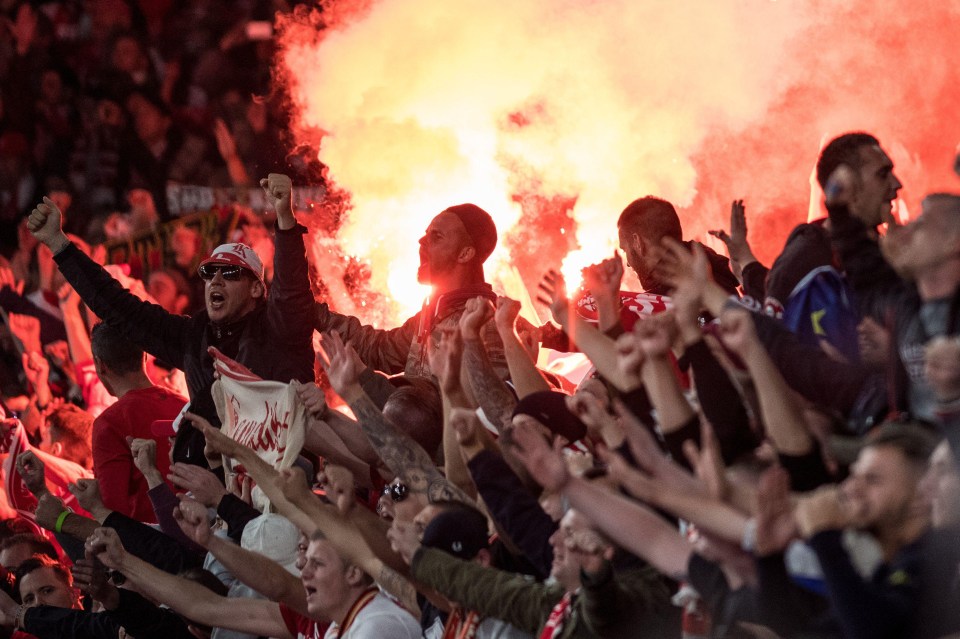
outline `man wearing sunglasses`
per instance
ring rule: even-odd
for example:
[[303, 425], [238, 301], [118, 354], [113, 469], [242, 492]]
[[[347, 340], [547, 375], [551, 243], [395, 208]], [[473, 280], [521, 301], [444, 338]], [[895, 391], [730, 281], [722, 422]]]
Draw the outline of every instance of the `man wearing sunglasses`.
[[[261, 260], [251, 248], [239, 243], [221, 245], [200, 265], [199, 274], [204, 281], [205, 309], [192, 316], [174, 315], [156, 305], [143, 302], [120, 286], [106, 271], [76, 248], [61, 230], [61, 212], [48, 197], [31, 212], [27, 226], [36, 238], [50, 248], [62, 273], [84, 301], [102, 320], [119, 328], [126, 337], [146, 351], [184, 371], [187, 380], [192, 411], [218, 426], [220, 422], [210, 391], [214, 380], [213, 360], [207, 349], [213, 346], [264, 379], [280, 381], [313, 381], [313, 345], [314, 301], [310, 290], [303, 237], [305, 228], [297, 224], [292, 208], [292, 183], [287, 175], [271, 174], [260, 182], [276, 213], [274, 277], [268, 294]], [[173, 451], [173, 460], [207, 467], [203, 452], [204, 440], [202, 434], [186, 422], [179, 429]]]

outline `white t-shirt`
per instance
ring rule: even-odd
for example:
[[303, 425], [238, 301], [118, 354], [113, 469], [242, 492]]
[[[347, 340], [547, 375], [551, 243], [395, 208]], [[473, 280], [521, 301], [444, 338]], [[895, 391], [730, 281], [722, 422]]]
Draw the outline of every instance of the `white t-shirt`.
[[[353, 622], [344, 634], [339, 635], [339, 639], [419, 639], [421, 635], [420, 625], [413, 615], [398, 605], [383, 593], [379, 591], [376, 596], [359, 612]], [[338, 624], [332, 623], [324, 635], [324, 639], [331, 639], [338, 636]]]

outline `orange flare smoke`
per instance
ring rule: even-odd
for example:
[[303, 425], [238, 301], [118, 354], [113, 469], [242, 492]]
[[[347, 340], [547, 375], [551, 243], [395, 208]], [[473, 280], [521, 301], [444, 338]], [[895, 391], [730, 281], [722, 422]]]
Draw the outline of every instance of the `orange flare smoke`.
[[680, 208], [687, 238], [704, 239], [706, 228], [726, 227], [729, 200], [745, 198], [757, 254], [769, 264], [792, 226], [806, 219], [810, 191], [807, 179], [822, 137], [860, 128], [877, 134], [895, 159], [911, 207], [930, 188], [958, 188], [950, 169], [960, 126], [954, 115], [960, 89], [952, 48], [960, 26], [957, 4], [925, 0], [904, 5], [858, 1], [775, 2], [768, 0], [659, 2], [631, 0], [518, 0], [500, 3], [476, 0], [381, 0], [377, 2], [331, 2], [321, 11], [303, 11], [281, 19], [278, 75], [290, 96], [294, 137], [300, 142], [321, 142], [319, 156], [334, 183], [351, 194], [352, 210], [336, 238], [345, 252], [369, 262], [373, 289], [391, 293], [402, 305], [394, 321], [419, 308], [419, 291], [414, 289], [417, 241], [431, 218], [445, 207], [470, 200], [492, 213], [501, 232], [500, 246], [488, 264], [489, 276], [511, 263], [530, 287], [542, 272], [579, 247], [577, 267], [607, 257], [616, 243], [616, 216], [631, 200], [650, 193], [667, 198]]

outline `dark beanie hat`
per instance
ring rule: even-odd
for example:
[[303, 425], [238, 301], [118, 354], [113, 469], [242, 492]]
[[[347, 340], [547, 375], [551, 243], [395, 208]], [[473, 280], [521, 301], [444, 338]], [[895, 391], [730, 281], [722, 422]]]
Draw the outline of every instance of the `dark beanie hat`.
[[446, 509], [431, 520], [424, 530], [422, 541], [423, 547], [436, 548], [465, 560], [473, 559], [480, 550], [488, 547], [489, 543], [486, 517], [478, 511], [472, 508], [464, 506]]
[[538, 391], [525, 396], [518, 403], [513, 412], [513, 417], [522, 414], [531, 416], [545, 426], [552, 432], [565, 438], [570, 442], [574, 442], [583, 438], [587, 432], [587, 428], [583, 421], [568, 409], [566, 403], [566, 394], [553, 391]]
[[454, 213], [460, 219], [473, 243], [478, 255], [480, 263], [485, 262], [497, 245], [497, 231], [494, 221], [488, 213], [476, 205], [467, 203], [450, 207], [445, 210]]

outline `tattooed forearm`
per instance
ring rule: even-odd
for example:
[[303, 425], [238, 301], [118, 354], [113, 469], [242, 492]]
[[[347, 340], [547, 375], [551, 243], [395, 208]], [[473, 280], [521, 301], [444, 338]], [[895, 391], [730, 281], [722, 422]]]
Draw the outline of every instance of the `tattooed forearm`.
[[[357, 418], [364, 433], [377, 453], [390, 470], [402, 479], [411, 491], [426, 493], [431, 502], [441, 499], [449, 499], [472, 503], [470, 498], [446, 479], [435, 466], [432, 459], [417, 442], [386, 419], [381, 411], [365, 393], [361, 393], [350, 401], [350, 406]], [[443, 484], [443, 489], [436, 488]]]
[[387, 592], [397, 599], [411, 612], [418, 616], [420, 613], [417, 601], [416, 590], [411, 582], [405, 577], [388, 566], [383, 564], [375, 581]]
[[501, 431], [504, 416], [509, 414], [516, 405], [516, 399], [505, 384], [495, 372], [488, 358], [484, 344], [480, 339], [465, 339], [464, 344], [464, 355], [463, 364], [468, 372], [469, 379], [476, 398], [488, 419]]

